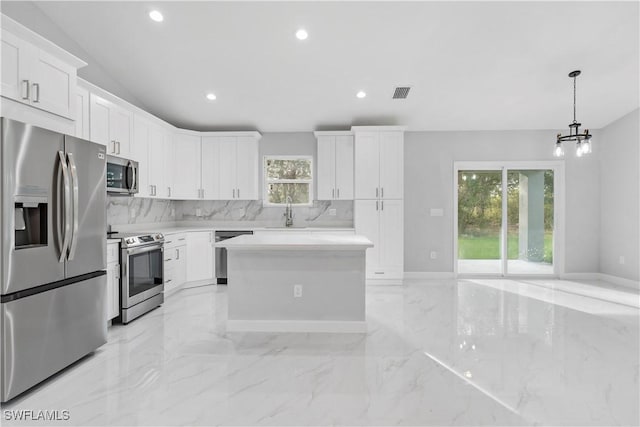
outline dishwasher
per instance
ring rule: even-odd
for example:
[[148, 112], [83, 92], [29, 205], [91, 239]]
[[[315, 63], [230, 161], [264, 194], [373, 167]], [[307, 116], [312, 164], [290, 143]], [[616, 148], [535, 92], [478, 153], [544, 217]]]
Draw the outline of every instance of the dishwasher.
[[[226, 248], [222, 248], [216, 247], [215, 252], [215, 264], [217, 284], [227, 284], [227, 252]], [[233, 238], [242, 235], [252, 235], [254, 231], [246, 230], [236, 230], [232, 231], [215, 231], [215, 243]]]

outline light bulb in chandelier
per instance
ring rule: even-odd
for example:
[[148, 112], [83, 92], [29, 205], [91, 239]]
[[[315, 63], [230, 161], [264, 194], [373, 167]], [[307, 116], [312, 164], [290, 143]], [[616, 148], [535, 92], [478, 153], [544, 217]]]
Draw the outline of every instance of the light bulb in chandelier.
[[557, 140], [556, 145], [554, 152], [554, 156], [557, 157], [563, 157], [565, 153], [564, 154], [564, 149], [561, 142]]
[[576, 147], [576, 156], [578, 157], [582, 157], [584, 153], [583, 150], [583, 145], [579, 140]]
[[[592, 152], [591, 142], [591, 138], [589, 137], [583, 141], [581, 145], [583, 154], [588, 154]], [[587, 132], [588, 134], [588, 129]]]

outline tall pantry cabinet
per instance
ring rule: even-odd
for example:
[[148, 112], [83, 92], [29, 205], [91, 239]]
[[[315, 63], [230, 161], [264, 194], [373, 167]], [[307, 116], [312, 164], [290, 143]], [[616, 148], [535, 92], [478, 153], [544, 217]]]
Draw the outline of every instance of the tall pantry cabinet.
[[355, 187], [354, 218], [356, 234], [367, 236], [375, 245], [367, 251], [366, 266], [366, 274], [368, 283], [401, 283], [403, 278], [404, 260], [404, 127], [390, 126], [358, 126], [352, 127], [355, 137], [354, 143]]

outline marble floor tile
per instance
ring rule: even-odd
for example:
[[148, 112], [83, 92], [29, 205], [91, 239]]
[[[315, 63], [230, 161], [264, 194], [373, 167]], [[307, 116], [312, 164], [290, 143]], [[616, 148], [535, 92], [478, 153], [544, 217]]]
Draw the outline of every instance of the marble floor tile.
[[225, 286], [208, 286], [185, 289], [168, 298], [164, 305], [130, 324], [109, 328], [109, 342], [91, 355], [26, 394], [2, 406], [2, 411], [37, 410], [70, 410], [70, 420], [45, 423], [8, 421], [3, 411], [2, 425], [368, 425], [639, 425], [639, 309], [606, 300], [606, 293], [597, 292], [597, 298], [565, 291], [569, 283], [541, 287], [540, 283], [512, 280], [462, 280], [410, 281], [402, 286], [380, 286], [367, 288], [367, 310], [368, 334], [226, 333], [226, 292]]

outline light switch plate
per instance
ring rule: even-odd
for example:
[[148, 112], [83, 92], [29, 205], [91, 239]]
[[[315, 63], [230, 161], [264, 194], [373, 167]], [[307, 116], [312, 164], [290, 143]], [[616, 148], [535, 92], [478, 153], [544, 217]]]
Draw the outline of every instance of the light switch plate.
[[433, 217], [442, 217], [443, 215], [443, 209], [441, 208], [431, 208], [430, 211], [430, 216]]
[[202, 212], [201, 208], [196, 208], [196, 213], [195, 211], [196, 217], [200, 217], [202, 216]]

